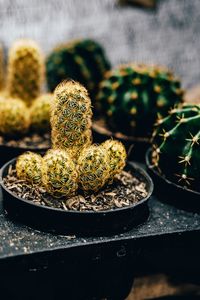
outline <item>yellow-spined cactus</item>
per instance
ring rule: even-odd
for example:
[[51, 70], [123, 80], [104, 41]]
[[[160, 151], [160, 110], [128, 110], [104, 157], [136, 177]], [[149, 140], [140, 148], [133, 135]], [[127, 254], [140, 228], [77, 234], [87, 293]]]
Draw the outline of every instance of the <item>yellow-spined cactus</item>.
[[109, 159], [105, 148], [101, 145], [93, 145], [89, 147], [84, 149], [81, 153], [78, 159], [79, 181], [80, 188], [86, 191], [97, 191], [103, 187], [107, 182], [109, 178]]
[[0, 89], [1, 91], [4, 87], [5, 80], [4, 65], [4, 61], [3, 48], [1, 44], [0, 45]]
[[18, 136], [23, 134], [26, 133], [29, 127], [30, 123], [30, 116], [29, 111], [24, 102], [18, 99], [12, 99], [8, 98], [8, 99], [1, 96], [0, 99], [0, 134], [4, 135], [5, 136]]
[[9, 51], [8, 64], [8, 71], [7, 86], [10, 96], [19, 98], [25, 101], [28, 106], [30, 106], [33, 100], [40, 95], [44, 76], [44, 61], [43, 56], [38, 46], [34, 41], [26, 39], [22, 39], [17, 41], [16, 41]]
[[115, 175], [121, 173], [121, 172], [125, 166], [127, 157], [126, 150], [123, 144], [119, 141], [111, 139], [108, 140], [101, 144], [106, 149], [109, 159], [109, 168], [110, 172], [111, 180], [113, 179]]
[[48, 93], [40, 96], [34, 100], [32, 105], [30, 109], [30, 113], [31, 127], [34, 131], [41, 132], [46, 132], [50, 130], [50, 112], [51, 102], [53, 98], [53, 95], [49, 93]]
[[27, 152], [23, 154], [19, 156], [19, 157], [17, 160], [16, 167], [17, 177], [26, 181], [29, 183], [34, 184], [39, 184], [41, 183], [41, 179], [42, 171], [41, 173], [42, 163], [42, 159], [41, 155], [35, 153], [29, 152]]
[[91, 118], [92, 118], [91, 101], [88, 95], [87, 91], [83, 86], [76, 82], [72, 81], [66, 81], [57, 86], [54, 93], [54, 98], [52, 102], [51, 117], [52, 136], [52, 140], [53, 148], [60, 149], [68, 150], [73, 157], [77, 157], [81, 150], [91, 144], [91, 127], [92, 123]]
[[48, 193], [52, 194], [55, 197], [59, 198], [63, 196], [69, 196], [74, 195], [78, 188], [78, 173], [75, 165], [70, 156], [66, 151], [60, 150], [54, 150], [50, 149], [43, 158], [42, 171], [42, 182]]

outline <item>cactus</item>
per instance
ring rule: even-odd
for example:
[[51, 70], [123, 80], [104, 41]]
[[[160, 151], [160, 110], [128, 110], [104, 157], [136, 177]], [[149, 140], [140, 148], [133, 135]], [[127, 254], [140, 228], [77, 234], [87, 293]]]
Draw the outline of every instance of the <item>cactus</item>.
[[71, 158], [67, 152], [62, 150], [49, 150], [43, 158], [42, 171], [42, 181], [45, 188], [47, 192], [58, 198], [65, 196], [72, 196], [77, 191], [78, 187], [78, 173], [76, 167]]
[[16, 167], [17, 177], [20, 179], [27, 181], [28, 183], [35, 184], [40, 184], [41, 182], [42, 172], [41, 174], [42, 161], [42, 157], [38, 154], [37, 154], [30, 152], [25, 152], [25, 153], [19, 156], [17, 160]]
[[44, 64], [43, 57], [37, 44], [33, 41], [24, 39], [25, 40], [20, 40], [14, 43], [9, 52], [8, 65], [8, 79], [7, 85], [8, 91], [11, 97], [16, 97], [21, 99], [25, 101], [28, 106], [30, 106], [33, 99], [39, 96], [41, 89], [43, 81], [44, 71]]
[[200, 139], [200, 106], [196, 105], [186, 105], [171, 110], [168, 116], [164, 118], [159, 118], [152, 139], [152, 164], [155, 169], [172, 181], [180, 184], [184, 186], [191, 187], [195, 189], [199, 189], [200, 175], [200, 153], [199, 149]]
[[26, 133], [29, 127], [30, 123], [30, 118], [29, 111], [24, 102], [18, 99], [7, 99], [2, 96], [1, 95], [0, 104], [0, 134], [4, 135], [6, 137], [12, 137], [19, 136]]
[[95, 192], [102, 188], [108, 181], [109, 179], [109, 157], [108, 157], [106, 149], [101, 145], [92, 145], [89, 147], [84, 149], [81, 153], [78, 159], [79, 181], [80, 188], [86, 191], [95, 191]]
[[139, 64], [130, 64], [126, 65], [123, 65], [113, 70], [107, 72], [103, 81], [101, 82], [99, 92], [96, 99], [97, 105], [102, 111], [105, 114], [108, 126], [113, 130], [121, 132], [129, 136], [133, 135], [141, 137], [146, 137], [151, 134], [151, 133], [157, 114], [166, 114], [170, 108], [176, 104], [181, 102], [183, 93], [179, 82], [172, 73], [163, 67]]
[[30, 113], [31, 127], [33, 130], [33, 131], [40, 132], [45, 132], [50, 131], [50, 112], [51, 102], [53, 98], [53, 95], [49, 93], [48, 93], [40, 96], [34, 100], [32, 105], [30, 109]]
[[1, 91], [4, 87], [5, 80], [4, 65], [4, 58], [3, 51], [3, 47], [0, 43], [0, 89]]
[[77, 40], [64, 45], [62, 45], [53, 50], [47, 59], [46, 63], [47, 77], [48, 86], [51, 92], [61, 81], [69, 78], [77, 81], [84, 85], [89, 91], [93, 95], [96, 91], [98, 84], [102, 79], [105, 72], [110, 69], [110, 65], [105, 56], [104, 52], [102, 48], [99, 44], [94, 41], [90, 40]]
[[126, 156], [126, 151], [124, 145], [120, 142], [119, 141], [110, 139], [111, 140], [107, 140], [101, 145], [106, 149], [109, 159], [109, 168], [111, 181], [113, 180], [115, 175], [120, 174], [124, 167], [125, 167], [127, 155]]
[[91, 102], [86, 89], [78, 83], [71, 81], [66, 81], [58, 85], [54, 93], [54, 98], [52, 102], [51, 117], [52, 136], [52, 140], [53, 148], [68, 150], [72, 156], [76, 157], [83, 148], [89, 146], [91, 143], [91, 116], [92, 118]]

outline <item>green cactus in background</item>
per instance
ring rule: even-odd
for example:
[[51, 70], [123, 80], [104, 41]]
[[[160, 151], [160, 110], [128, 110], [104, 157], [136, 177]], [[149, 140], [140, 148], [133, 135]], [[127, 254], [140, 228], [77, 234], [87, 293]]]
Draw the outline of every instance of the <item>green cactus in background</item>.
[[9, 52], [8, 63], [8, 73], [7, 86], [8, 92], [11, 97], [16, 97], [21, 99], [25, 101], [28, 106], [30, 106], [33, 100], [40, 95], [44, 76], [44, 62], [43, 57], [40, 50], [38, 46], [34, 41], [26, 39], [22, 39], [14, 43]]
[[102, 145], [106, 150], [109, 158], [109, 168], [110, 176], [111, 180], [113, 180], [115, 175], [120, 174], [124, 167], [125, 167], [126, 161], [127, 156], [125, 147], [124, 146], [122, 143], [116, 140], [108, 139], [110, 140], [106, 140]]
[[38, 154], [30, 152], [26, 152], [18, 157], [17, 161], [16, 166], [17, 177], [28, 182], [32, 184], [39, 184], [41, 183], [42, 171], [41, 173], [42, 163], [42, 157]]
[[105, 115], [108, 125], [112, 130], [121, 132], [129, 136], [134, 135], [134, 136], [145, 137], [151, 134], [151, 133], [157, 114], [165, 114], [176, 104], [181, 102], [183, 97], [183, 92], [179, 80], [177, 80], [171, 72], [163, 67], [140, 64], [129, 64], [127, 65], [123, 65], [106, 73], [105, 78], [101, 83], [99, 92], [97, 96], [97, 105], [104, 115]]
[[86, 191], [95, 191], [95, 192], [102, 188], [108, 181], [109, 179], [109, 157], [108, 157], [106, 149], [101, 145], [92, 145], [89, 147], [84, 149], [81, 153], [78, 159], [79, 182], [80, 188]]
[[42, 171], [42, 181], [45, 188], [47, 192], [58, 198], [65, 196], [72, 196], [77, 191], [78, 187], [78, 173], [75, 165], [72, 159], [66, 151], [60, 150], [49, 150], [43, 158]]
[[50, 131], [50, 114], [51, 102], [53, 98], [53, 94], [48, 93], [40, 96], [34, 100], [31, 107], [30, 108], [30, 115], [31, 127], [33, 131], [40, 132], [46, 132]]
[[200, 176], [200, 153], [199, 149], [200, 145], [200, 106], [196, 105], [184, 105], [184, 106], [172, 109], [167, 117], [158, 119], [156, 128], [155, 129], [152, 140], [152, 164], [155, 169], [172, 181], [188, 187], [199, 190]]
[[84, 85], [89, 91], [93, 95], [96, 91], [98, 84], [102, 79], [105, 72], [110, 69], [110, 65], [107, 59], [101, 46], [96, 42], [88, 39], [86, 40], [79, 40], [70, 42], [64, 45], [61, 45], [52, 51], [52, 52], [48, 57], [46, 63], [47, 80], [49, 89], [51, 92], [62, 81], [66, 79], [72, 79], [77, 81]]
[[29, 111], [25, 104], [22, 100], [11, 98], [6, 98], [2, 95], [0, 98], [0, 134], [4, 135], [6, 137], [13, 137], [22, 135], [26, 133], [27, 132], [30, 125], [30, 116]]
[[4, 88], [5, 80], [4, 63], [4, 56], [3, 51], [3, 47], [0, 43], [0, 90], [2, 90]]
[[73, 157], [77, 157], [82, 149], [90, 145], [92, 136], [91, 131], [92, 117], [91, 102], [86, 89], [78, 83], [73, 81], [66, 81], [57, 86], [54, 93], [54, 98], [52, 102], [51, 115], [52, 139], [53, 148], [67, 150]]

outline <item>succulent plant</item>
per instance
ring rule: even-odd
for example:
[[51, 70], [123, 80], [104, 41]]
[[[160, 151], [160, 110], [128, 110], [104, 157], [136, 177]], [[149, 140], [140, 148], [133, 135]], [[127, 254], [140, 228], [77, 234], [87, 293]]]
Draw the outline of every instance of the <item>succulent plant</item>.
[[105, 72], [110, 69], [110, 65], [105, 55], [102, 47], [95, 41], [86, 39], [87, 40], [79, 40], [73, 41], [63, 45], [59, 46], [51, 52], [46, 61], [47, 79], [49, 90], [53, 91], [56, 86], [62, 81], [69, 78], [77, 81], [84, 85], [88, 89], [91, 94], [94, 94], [99, 83], [102, 79]]
[[89, 147], [84, 149], [81, 153], [78, 159], [79, 182], [80, 187], [82, 190], [89, 191], [97, 191], [100, 189], [108, 182], [109, 178], [109, 157], [108, 157], [106, 149], [101, 145], [92, 145]]
[[195, 189], [199, 189], [200, 177], [200, 153], [199, 149], [200, 145], [200, 105], [184, 105], [184, 106], [172, 109], [167, 117], [158, 119], [156, 128], [155, 129], [152, 140], [152, 164], [155, 169], [172, 181], [180, 184], [184, 186], [192, 187]]
[[29, 127], [30, 123], [30, 118], [29, 111], [25, 104], [22, 100], [12, 98], [8, 98], [8, 99], [1, 96], [0, 99], [0, 134], [1, 134], [7, 137], [16, 136], [22, 135], [22, 134], [26, 133]]
[[21, 99], [25, 101], [28, 106], [30, 106], [33, 99], [39, 96], [41, 89], [43, 81], [44, 71], [44, 64], [43, 57], [40, 50], [38, 46], [34, 41], [30, 40], [23, 39], [15, 42], [11, 48], [9, 52], [8, 65], [8, 74], [7, 85], [8, 91], [11, 97], [16, 97]]
[[29, 152], [25, 152], [25, 153], [19, 156], [17, 160], [16, 167], [17, 177], [26, 181], [32, 184], [39, 184], [41, 183], [42, 171], [41, 173], [42, 163], [42, 159], [41, 155], [35, 153]]
[[108, 140], [107, 140], [101, 145], [106, 149], [109, 160], [109, 168], [110, 176], [111, 180], [113, 180], [115, 175], [121, 173], [121, 172], [125, 166], [126, 162], [127, 155], [126, 152], [124, 145], [120, 142], [116, 140], [110, 139]]
[[71, 196], [77, 191], [78, 187], [78, 173], [75, 164], [70, 156], [67, 151], [61, 150], [54, 150], [50, 149], [43, 158], [42, 171], [42, 182], [48, 193], [52, 194], [55, 197], [59, 198], [65, 196]]
[[57, 86], [54, 93], [54, 98], [52, 102], [51, 117], [52, 136], [52, 140], [53, 148], [68, 150], [72, 156], [77, 157], [81, 150], [91, 144], [91, 117], [92, 119], [91, 101], [89, 97], [86, 89], [78, 83], [73, 81], [65, 81]]
[[30, 108], [30, 112], [31, 128], [34, 130], [32, 131], [41, 132], [45, 132], [50, 131], [50, 112], [51, 102], [53, 98], [53, 95], [49, 93], [41, 95], [39, 97], [34, 100], [31, 107]]
[[145, 137], [151, 134], [151, 133], [157, 114], [164, 115], [176, 104], [181, 102], [183, 93], [179, 80], [168, 70], [163, 67], [140, 64], [129, 64], [127, 65], [123, 65], [106, 73], [104, 79], [100, 84], [99, 92], [96, 99], [98, 108], [105, 114], [108, 126], [113, 130], [121, 132], [129, 136], [134, 135], [134, 136]]
[[5, 81], [4, 64], [4, 58], [3, 51], [3, 47], [0, 43], [0, 89], [1, 91], [4, 87]]

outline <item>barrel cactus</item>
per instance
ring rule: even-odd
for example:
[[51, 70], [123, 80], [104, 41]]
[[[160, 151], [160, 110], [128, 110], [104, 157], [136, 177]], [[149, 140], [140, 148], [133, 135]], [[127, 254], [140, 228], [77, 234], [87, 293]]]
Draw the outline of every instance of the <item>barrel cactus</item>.
[[71, 196], [77, 191], [78, 187], [78, 173], [75, 165], [69, 154], [65, 151], [61, 150], [49, 150], [43, 158], [42, 171], [42, 181], [45, 188], [47, 192], [58, 198], [65, 196]]
[[91, 117], [92, 119], [91, 101], [89, 97], [86, 89], [78, 83], [73, 81], [66, 81], [57, 86], [54, 93], [54, 97], [52, 102], [51, 115], [52, 139], [53, 148], [66, 150], [70, 152], [73, 157], [77, 157], [82, 149], [90, 145], [91, 143]]
[[26, 152], [18, 157], [16, 164], [16, 168], [17, 176], [18, 178], [27, 181], [28, 183], [35, 184], [40, 184], [41, 182], [42, 172], [41, 174], [42, 162], [42, 157], [38, 154], [30, 152]]
[[141, 64], [127, 64], [107, 72], [104, 79], [101, 83], [99, 92], [96, 99], [99, 108], [106, 117], [107, 123], [111, 130], [118, 131], [130, 136], [132, 135], [140, 137], [145, 137], [151, 134], [154, 122], [158, 114], [162, 115], [167, 113], [170, 108], [182, 101], [183, 92], [179, 81], [170, 71], [163, 67]]
[[104, 74], [109, 68], [110, 70], [110, 65], [105, 55], [103, 48], [95, 41], [86, 39], [87, 40], [79, 40], [70, 42], [67, 44], [58, 46], [57, 48], [52, 51], [48, 57], [46, 62], [47, 80], [50, 91], [53, 91], [56, 86], [62, 81], [69, 78], [77, 81], [84, 85], [88, 89], [91, 94], [95, 93], [98, 84], [102, 79]]
[[48, 94], [43, 94], [41, 95], [33, 101], [33, 103], [30, 109], [30, 113], [31, 127], [33, 131], [40, 132], [46, 132], [50, 131], [50, 112], [51, 102], [53, 98], [53, 95], [50, 93], [46, 93]]
[[9, 52], [8, 63], [8, 73], [7, 86], [10, 96], [19, 98], [25, 101], [29, 107], [32, 101], [32, 100], [39, 96], [41, 89], [43, 81], [44, 71], [44, 62], [43, 57], [40, 50], [38, 46], [34, 41], [30, 40], [23, 39], [15, 42], [11, 48]]
[[199, 149], [200, 141], [200, 105], [185, 105], [171, 110], [168, 116], [164, 118], [159, 118], [152, 139], [152, 165], [157, 171], [166, 176], [169, 180], [194, 189], [200, 189], [199, 185], [200, 179], [200, 153]]
[[12, 98], [8, 98], [0, 97], [0, 134], [4, 135], [6, 137], [17, 137], [24, 134], [28, 131], [30, 124], [30, 116], [28, 108], [26, 106], [22, 100]]

